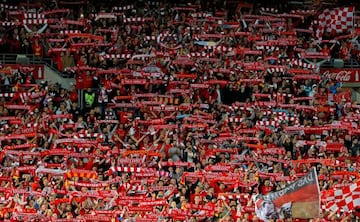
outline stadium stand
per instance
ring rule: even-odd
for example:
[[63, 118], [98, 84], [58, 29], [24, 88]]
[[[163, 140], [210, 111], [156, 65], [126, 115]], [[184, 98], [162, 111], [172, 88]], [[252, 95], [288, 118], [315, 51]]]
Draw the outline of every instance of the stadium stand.
[[[350, 83], [358, 83], [360, 70], [359, 31], [360, 19], [356, 3], [331, 1], [221, 1], [67, 1], [46, 0], [42, 1], [7, 1], [0, 4], [0, 52], [18, 55], [19, 68], [14, 70], [1, 63], [0, 114], [0, 221], [248, 221], [360, 221], [359, 128], [360, 107], [352, 98], [352, 91], [341, 86]], [[63, 77], [77, 79], [74, 87], [65, 90], [59, 83], [37, 80], [25, 65], [30, 62], [20, 56], [28, 54], [40, 61], [47, 58]], [[304, 192], [286, 196], [293, 185], [299, 185]]]

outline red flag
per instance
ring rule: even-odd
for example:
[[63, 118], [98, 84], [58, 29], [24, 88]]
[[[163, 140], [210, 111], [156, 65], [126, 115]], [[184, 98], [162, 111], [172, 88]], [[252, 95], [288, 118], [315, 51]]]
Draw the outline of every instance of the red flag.
[[354, 210], [355, 208], [360, 206], [360, 182], [356, 182], [358, 183], [353, 183], [343, 187], [334, 189], [332, 190], [327, 190], [322, 192], [322, 201], [325, 202], [326, 209], [329, 210], [336, 212], [348, 212]]
[[344, 33], [348, 31], [353, 28], [354, 13], [355, 9], [354, 7], [342, 7], [338, 8], [330, 9], [325, 9], [319, 16], [318, 18], [319, 22], [317, 32], [316, 30], [316, 35], [318, 39], [322, 39], [323, 32], [325, 31], [331, 33]]
[[312, 168], [309, 173], [290, 184], [281, 190], [274, 192], [269, 193], [264, 196], [258, 195], [254, 197], [255, 207], [255, 211], [258, 217], [263, 220], [266, 221], [273, 219], [290, 218], [300, 218], [304, 219], [315, 218], [319, 216], [320, 210], [320, 194], [316, 170], [315, 168]]

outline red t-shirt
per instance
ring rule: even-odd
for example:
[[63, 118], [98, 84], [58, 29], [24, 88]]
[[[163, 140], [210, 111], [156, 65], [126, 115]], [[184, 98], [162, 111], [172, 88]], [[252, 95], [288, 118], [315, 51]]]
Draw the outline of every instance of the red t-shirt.
[[272, 191], [273, 190], [273, 186], [262, 186], [261, 189], [261, 193], [264, 195]]
[[330, 55], [331, 50], [329, 49], [331, 48], [325, 48], [327, 49], [324, 48], [320, 51], [322, 51], [322, 53], [329, 55]]
[[43, 53], [43, 49], [41, 45], [39, 44], [36, 45], [36, 43], [33, 47], [33, 52], [35, 56], [42, 57]]

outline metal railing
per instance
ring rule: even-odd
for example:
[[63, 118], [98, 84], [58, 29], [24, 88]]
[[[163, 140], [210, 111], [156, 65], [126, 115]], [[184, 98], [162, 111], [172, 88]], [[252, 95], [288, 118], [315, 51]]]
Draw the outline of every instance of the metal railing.
[[48, 57], [41, 58], [37, 57], [32, 54], [25, 54], [7, 53], [0, 53], [0, 60], [2, 64], [15, 64], [18, 62], [17, 59], [18, 55], [25, 56], [27, 60], [28, 64], [43, 64], [48, 66], [51, 70], [55, 72], [59, 75], [61, 76], [61, 73], [57, 69], [54, 64], [52, 59]]
[[16, 60], [18, 56], [18, 55], [25, 56], [28, 60], [30, 65], [31, 64], [43, 64], [45, 63], [49, 65], [53, 65], [52, 59], [50, 58], [39, 58], [35, 56], [32, 54], [26, 54], [8, 53], [1, 53], [0, 55], [0, 59], [2, 63], [13, 64], [17, 62]]
[[[343, 68], [360, 68], [360, 62], [357, 60], [353, 58], [348, 59], [350, 60], [343, 60], [344, 64]], [[324, 63], [320, 66], [323, 68], [333, 68], [334, 66], [335, 59], [331, 58], [333, 59], [331, 59], [327, 62]]]
[[[18, 54], [4, 53], [0, 53], [0, 59], [1, 63], [6, 64], [16, 64], [17, 62], [17, 56], [20, 55], [25, 56], [28, 60], [29, 64], [45, 64], [51, 69], [59, 75], [62, 76], [55, 66], [52, 59], [47, 57], [43, 58], [39, 58], [35, 56], [32, 54]], [[342, 68], [360, 68], [360, 61], [357, 60], [353, 58], [348, 59], [350, 60], [344, 60], [344, 67]], [[321, 67], [326, 68], [330, 68], [334, 67], [334, 63], [335, 59], [333, 58], [329, 60], [329, 61], [322, 64]]]

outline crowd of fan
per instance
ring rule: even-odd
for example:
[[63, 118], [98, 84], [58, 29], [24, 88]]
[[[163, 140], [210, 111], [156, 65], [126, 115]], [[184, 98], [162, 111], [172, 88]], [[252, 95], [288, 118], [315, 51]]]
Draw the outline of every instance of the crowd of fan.
[[[49, 13], [52, 17], [67, 15], [62, 24], [49, 24], [43, 32], [35, 32], [39, 25], [31, 27], [13, 27], [3, 39], [6, 43], [3, 47], [10, 52], [34, 53], [39, 57], [52, 56], [60, 71], [76, 76], [78, 88], [84, 89], [84, 107], [80, 106], [78, 92], [75, 88], [67, 90], [57, 83], [45, 82], [36, 84], [23, 78], [26, 73], [15, 72], [3, 76], [0, 111], [1, 127], [1, 160], [0, 217], [2, 221], [142, 221], [162, 220], [167, 221], [259, 221], [254, 212], [253, 195], [279, 190], [306, 173], [312, 166], [317, 168], [321, 192], [358, 180], [360, 144], [358, 138], [359, 107], [351, 101], [349, 94], [341, 89], [336, 79], [327, 79], [319, 75], [319, 65], [333, 58], [359, 58], [359, 52], [348, 38], [332, 41], [314, 41], [314, 33], [306, 31], [315, 15], [313, 11], [296, 11], [283, 18], [268, 14], [274, 12], [259, 8], [253, 9], [252, 4], [239, 4], [227, 11], [220, 6], [189, 4], [185, 5], [157, 4], [151, 1], [140, 8], [124, 5], [108, 11], [84, 10]], [[311, 221], [347, 221], [359, 219], [358, 211], [344, 212], [333, 212], [322, 209], [321, 217]], [[20, 15], [3, 10], [2, 19], [9, 19]], [[57, 9], [55, 4], [44, 8], [43, 12]], [[282, 221], [302, 221], [299, 219], [285, 219]]]

